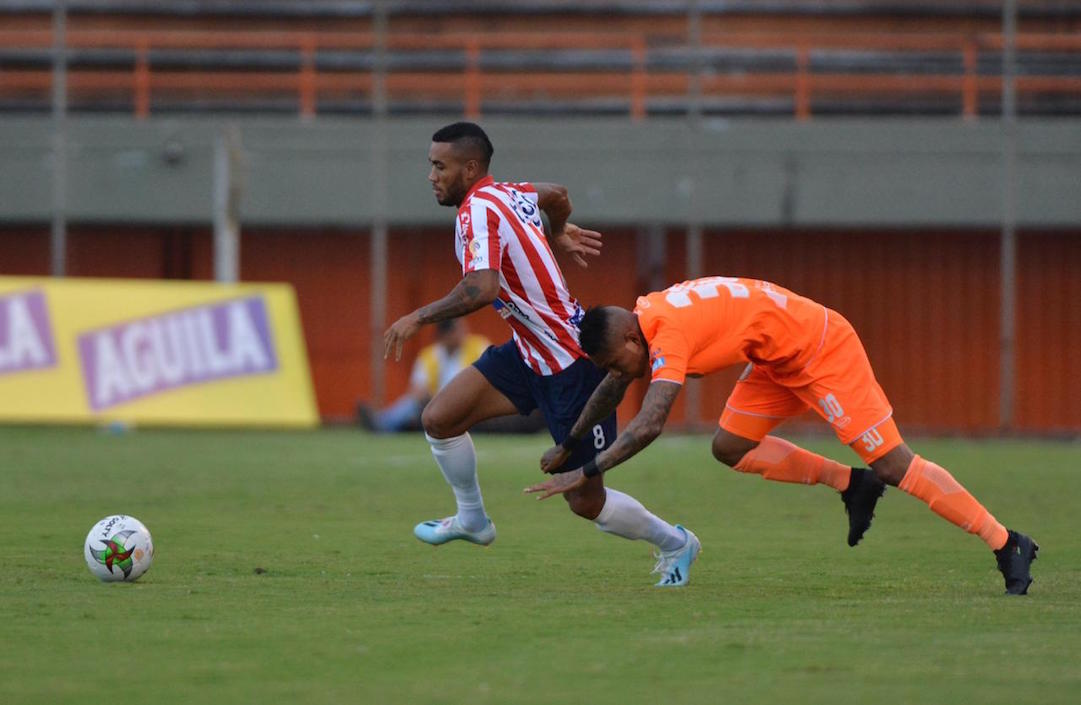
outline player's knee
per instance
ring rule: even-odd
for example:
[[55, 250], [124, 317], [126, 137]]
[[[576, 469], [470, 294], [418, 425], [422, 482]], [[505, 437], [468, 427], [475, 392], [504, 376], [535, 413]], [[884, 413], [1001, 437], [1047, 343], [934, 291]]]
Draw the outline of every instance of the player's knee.
[[871, 467], [877, 478], [888, 485], [895, 486], [899, 485], [905, 475], [914, 455], [906, 445], [902, 444], [871, 463]]
[[713, 439], [712, 448], [713, 457], [723, 464], [731, 468], [735, 467], [750, 449], [746, 444], [730, 442], [728, 439], [717, 436]]
[[425, 407], [421, 415], [421, 423], [424, 430], [431, 438], [448, 438], [458, 434], [454, 433], [455, 430], [444, 414], [440, 413], [439, 405], [433, 402], [429, 402]]
[[583, 493], [579, 492], [565, 493], [564, 497], [571, 511], [577, 515], [588, 520], [595, 520], [602, 510], [605, 502], [605, 493], [602, 491], [598, 493], [594, 492]]
[[888, 485], [895, 486], [899, 485], [903, 478], [906, 470], [895, 466], [875, 463], [872, 468], [877, 479]]

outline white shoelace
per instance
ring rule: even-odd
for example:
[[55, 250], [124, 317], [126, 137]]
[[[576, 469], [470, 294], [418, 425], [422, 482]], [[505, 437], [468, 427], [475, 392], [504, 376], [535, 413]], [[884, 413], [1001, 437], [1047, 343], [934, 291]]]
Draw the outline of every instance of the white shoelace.
[[654, 553], [654, 558], [656, 558], [657, 562], [652, 572], [667, 576], [671, 571], [671, 569], [676, 561], [678, 554], [681, 549], [678, 549], [671, 554], [667, 555], [662, 552], [658, 552]]

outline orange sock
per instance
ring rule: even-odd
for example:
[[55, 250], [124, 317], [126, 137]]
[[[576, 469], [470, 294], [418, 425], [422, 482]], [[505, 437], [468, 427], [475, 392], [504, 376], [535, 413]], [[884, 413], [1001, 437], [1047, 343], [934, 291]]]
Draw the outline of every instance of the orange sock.
[[851, 468], [801, 448], [785, 440], [771, 436], [766, 436], [757, 447], [746, 454], [734, 468], [741, 472], [758, 474], [768, 480], [794, 483], [811, 484], [823, 483], [840, 491], [847, 489], [851, 474]]
[[899, 485], [901, 490], [927, 503], [934, 512], [968, 532], [978, 535], [993, 551], [1004, 547], [1009, 532], [945, 469], [916, 455]]

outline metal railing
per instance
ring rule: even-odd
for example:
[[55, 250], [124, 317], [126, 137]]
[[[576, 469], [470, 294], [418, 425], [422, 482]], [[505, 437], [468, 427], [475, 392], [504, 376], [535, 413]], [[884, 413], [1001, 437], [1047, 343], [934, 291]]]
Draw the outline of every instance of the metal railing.
[[[1002, 36], [997, 33], [812, 33], [774, 32], [703, 33], [698, 45], [658, 40], [641, 33], [609, 32], [386, 33], [384, 61], [375, 60], [377, 39], [373, 32], [129, 30], [79, 30], [67, 31], [68, 87], [71, 109], [130, 111], [142, 119], [159, 110], [246, 109], [293, 112], [309, 119], [326, 110], [365, 112], [381, 97], [396, 111], [460, 112], [474, 119], [484, 114], [512, 110], [624, 113], [637, 120], [654, 113], [700, 110], [773, 112], [809, 120], [823, 105], [828, 112], [858, 112], [877, 101], [889, 110], [947, 112], [973, 117], [995, 108], [1001, 89]], [[1076, 101], [1065, 112], [1081, 113], [1081, 35], [1026, 33], [1017, 35], [1019, 69], [1016, 86], [1022, 112], [1040, 111], [1026, 106], [1026, 99]], [[52, 83], [50, 30], [1, 31], [0, 41], [0, 105], [47, 108]], [[374, 96], [376, 85], [384, 86], [385, 96]]]

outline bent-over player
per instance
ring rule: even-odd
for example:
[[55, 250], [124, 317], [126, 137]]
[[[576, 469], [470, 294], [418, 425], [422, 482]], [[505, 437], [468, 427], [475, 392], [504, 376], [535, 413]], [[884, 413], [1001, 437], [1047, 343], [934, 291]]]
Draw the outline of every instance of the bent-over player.
[[[1040, 547], [1029, 537], [1004, 527], [947, 470], [913, 453], [902, 439], [892, 418], [892, 408], [874, 376], [864, 349], [854, 329], [839, 313], [771, 283], [745, 278], [709, 277], [682, 283], [639, 298], [634, 311], [612, 306], [589, 310], [582, 320], [580, 342], [587, 355], [608, 372], [569, 433], [571, 444], [620, 402], [631, 380], [650, 375], [652, 380], [640, 411], [612, 446], [584, 465], [525, 490], [543, 493], [539, 498], [573, 490], [641, 451], [659, 435], [686, 376], [706, 375], [735, 364], [750, 363], [728, 399], [711, 447], [715, 458], [738, 471], [757, 474], [769, 480], [810, 484], [823, 483], [841, 491], [850, 520], [849, 545], [855, 545], [868, 527], [885, 482], [927, 503], [932, 511], [984, 541], [994, 551], [1008, 594], [1025, 594], [1031, 582], [1030, 567]], [[768, 434], [777, 425], [811, 407], [832, 426], [837, 437], [870, 465], [873, 474], [839, 464]], [[546, 472], [567, 460], [566, 444], [547, 450], [540, 463]]]

